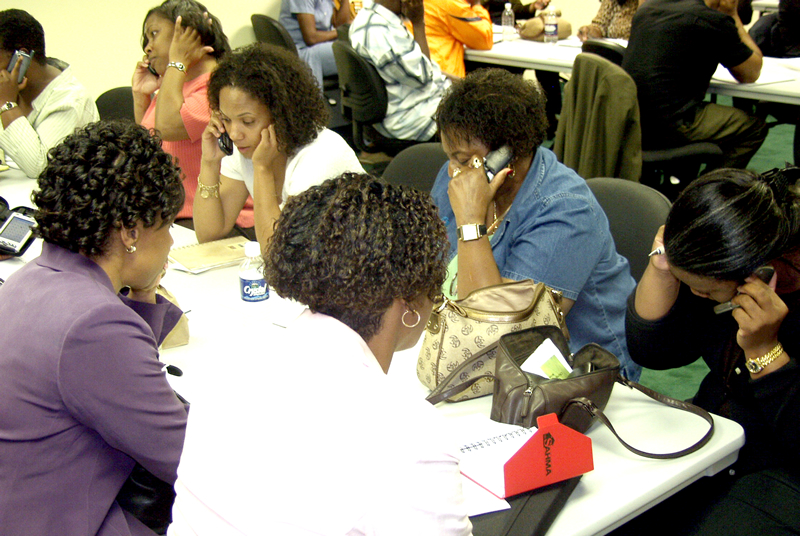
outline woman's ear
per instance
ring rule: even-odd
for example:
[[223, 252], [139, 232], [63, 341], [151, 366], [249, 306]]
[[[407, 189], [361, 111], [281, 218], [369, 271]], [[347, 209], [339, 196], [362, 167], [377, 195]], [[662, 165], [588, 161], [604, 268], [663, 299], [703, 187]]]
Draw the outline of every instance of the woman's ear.
[[119, 231], [120, 236], [122, 244], [126, 249], [133, 247], [135, 247], [141, 235], [141, 223], [139, 222], [135, 227], [129, 228], [122, 227]]

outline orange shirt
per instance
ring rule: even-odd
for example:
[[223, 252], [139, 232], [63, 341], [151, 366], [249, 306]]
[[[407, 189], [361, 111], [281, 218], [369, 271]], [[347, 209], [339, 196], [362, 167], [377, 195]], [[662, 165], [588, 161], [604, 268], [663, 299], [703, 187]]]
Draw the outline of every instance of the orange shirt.
[[465, 73], [464, 58], [464, 45], [470, 48], [481, 50], [491, 49], [493, 44], [492, 24], [488, 11], [479, 4], [473, 6], [464, 0], [425, 0], [425, 21], [427, 38], [432, 60], [436, 62], [444, 72], [463, 77]]

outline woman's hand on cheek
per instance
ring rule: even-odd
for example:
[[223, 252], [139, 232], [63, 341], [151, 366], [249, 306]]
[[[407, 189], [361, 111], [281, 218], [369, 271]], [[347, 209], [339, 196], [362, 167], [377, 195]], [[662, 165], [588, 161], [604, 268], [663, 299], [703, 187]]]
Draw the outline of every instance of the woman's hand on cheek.
[[[497, 173], [491, 183], [487, 181], [487, 176], [482, 164], [477, 167], [473, 164], [455, 168], [448, 187], [448, 196], [458, 225], [485, 222], [487, 212], [497, 191], [502, 185], [510, 170], [505, 169]], [[481, 158], [476, 155], [471, 158], [470, 162], [482, 162]]]
[[270, 166], [279, 153], [277, 138], [275, 131], [274, 124], [270, 124], [269, 126], [261, 131], [261, 139], [254, 151], [252, 159], [254, 166], [258, 165], [263, 166]]
[[740, 326], [737, 334], [737, 342], [749, 359], [764, 355], [774, 348], [778, 341], [778, 331], [783, 320], [788, 315], [788, 308], [781, 298], [774, 292], [775, 276], [769, 285], [762, 282], [756, 276], [750, 276], [744, 284], [738, 288], [739, 294], [731, 301], [740, 306], [732, 312], [734, 318]]

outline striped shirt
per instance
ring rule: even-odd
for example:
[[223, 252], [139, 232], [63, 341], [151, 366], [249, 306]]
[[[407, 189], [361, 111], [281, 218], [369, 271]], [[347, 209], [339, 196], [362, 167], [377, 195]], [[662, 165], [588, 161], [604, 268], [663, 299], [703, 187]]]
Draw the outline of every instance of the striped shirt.
[[49, 63], [60, 68], [64, 65], [63, 72], [50, 82], [32, 102], [32, 110], [27, 117], [20, 117], [12, 122], [3, 130], [0, 124], [0, 147], [28, 177], [36, 178], [47, 165], [47, 151], [58, 144], [77, 128], [98, 120], [99, 116], [95, 103], [84, 86], [75, 78], [70, 67], [58, 60], [48, 59]]
[[356, 52], [375, 66], [386, 85], [388, 100], [387, 114], [382, 124], [385, 134], [398, 139], [430, 140], [436, 132], [435, 113], [441, 99], [450, 82], [442, 73], [439, 67], [424, 55], [420, 47], [398, 16], [380, 4], [374, 3], [360, 11], [351, 26], [349, 33], [352, 45]]

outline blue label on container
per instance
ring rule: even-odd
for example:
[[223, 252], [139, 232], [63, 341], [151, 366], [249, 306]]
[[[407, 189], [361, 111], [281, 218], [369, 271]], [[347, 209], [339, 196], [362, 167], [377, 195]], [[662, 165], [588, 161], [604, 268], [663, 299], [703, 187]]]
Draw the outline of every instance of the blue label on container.
[[240, 284], [241, 296], [244, 301], [253, 302], [265, 300], [269, 298], [269, 289], [265, 280], [263, 279], [246, 279], [240, 278]]

